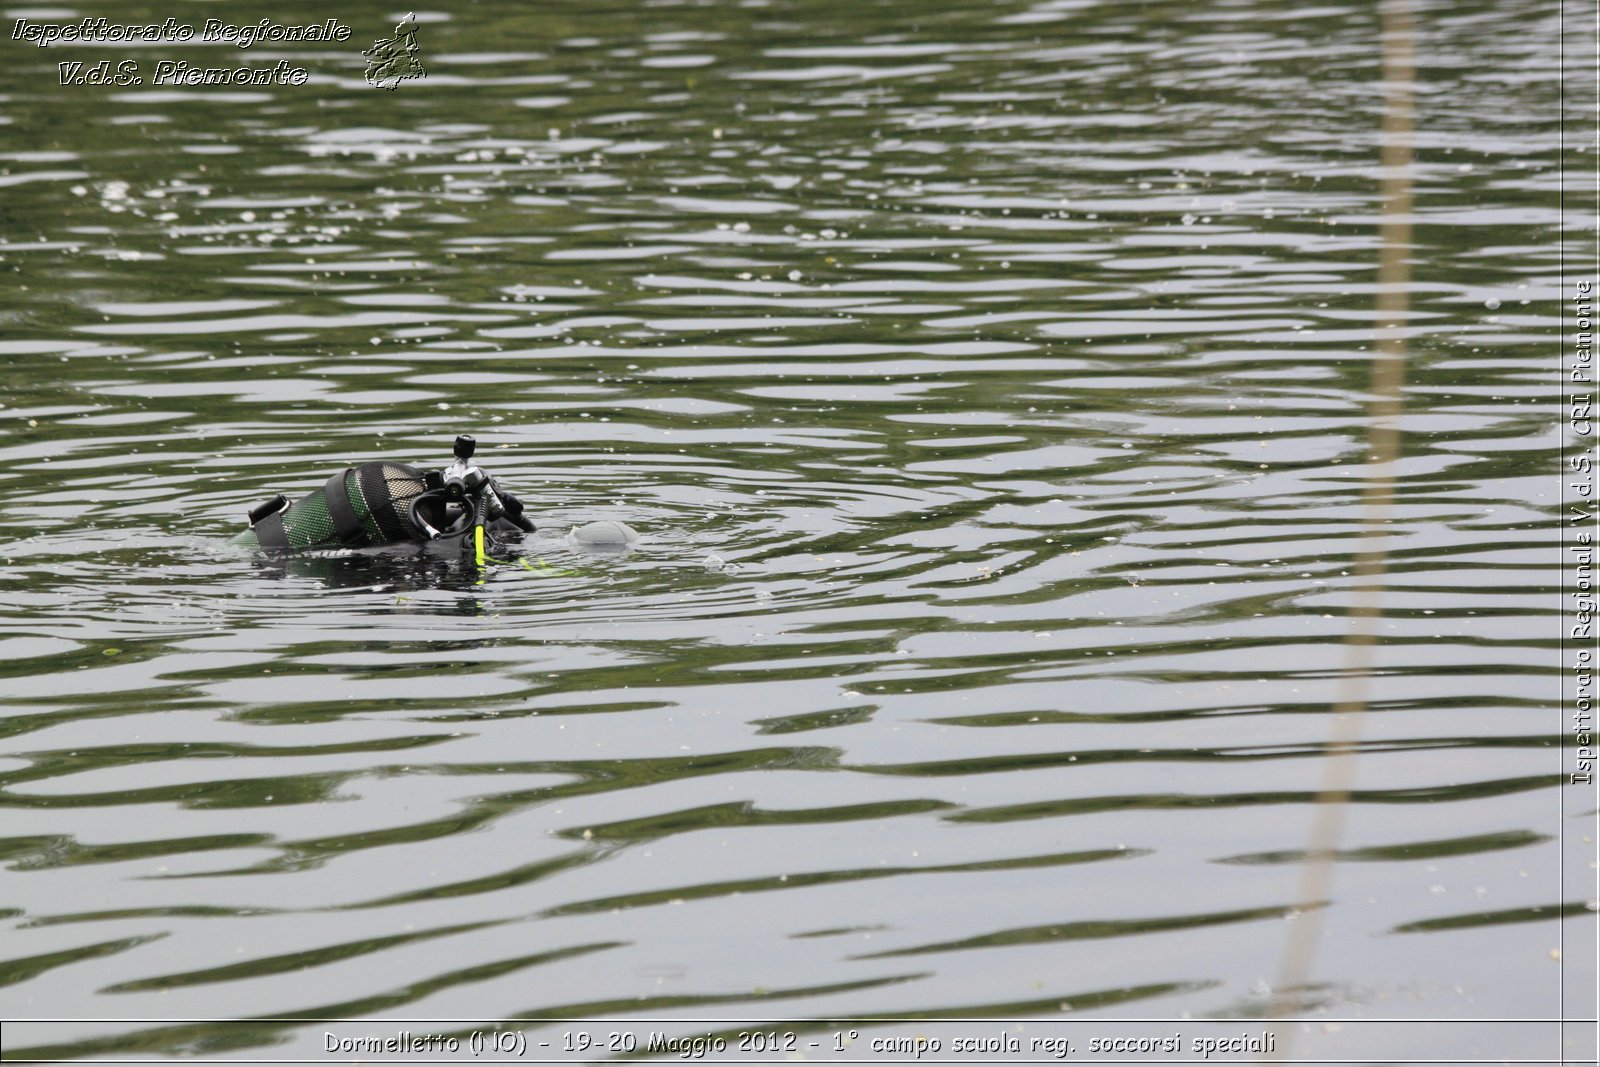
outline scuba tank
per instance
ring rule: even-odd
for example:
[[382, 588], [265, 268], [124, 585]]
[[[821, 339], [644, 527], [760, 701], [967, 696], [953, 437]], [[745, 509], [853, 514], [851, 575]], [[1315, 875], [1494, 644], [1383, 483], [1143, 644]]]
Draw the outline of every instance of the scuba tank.
[[441, 471], [424, 472], [412, 466], [390, 462], [370, 462], [335, 473], [321, 488], [291, 503], [282, 493], [248, 511], [250, 528], [232, 539], [231, 544], [272, 554], [349, 549], [408, 543], [457, 542], [463, 552], [482, 554], [484, 535], [518, 536], [535, 528], [524, 515], [522, 502], [471, 461], [477, 444], [470, 434], [456, 437], [453, 464]]

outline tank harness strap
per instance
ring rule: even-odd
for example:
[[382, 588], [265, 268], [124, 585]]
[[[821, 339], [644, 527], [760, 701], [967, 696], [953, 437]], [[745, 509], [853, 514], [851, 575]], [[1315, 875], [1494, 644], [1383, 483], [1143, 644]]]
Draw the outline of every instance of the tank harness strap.
[[263, 550], [269, 553], [286, 553], [292, 550], [283, 519], [283, 512], [279, 511], [271, 514], [254, 524], [253, 529]]
[[247, 514], [248, 524], [253, 527], [269, 515], [285, 510], [290, 505], [287, 497], [281, 493], [277, 493], [274, 497], [251, 509]]
[[368, 463], [356, 469], [360, 488], [369, 512], [387, 541], [392, 542], [414, 539], [418, 533], [407, 528], [409, 524], [402, 522], [394, 507], [384, 466], [380, 464]]
[[323, 487], [323, 494], [339, 540], [345, 546], [358, 546], [366, 543], [367, 539], [364, 529], [351, 504], [346, 487], [347, 478], [352, 468], [348, 468], [330, 477]]

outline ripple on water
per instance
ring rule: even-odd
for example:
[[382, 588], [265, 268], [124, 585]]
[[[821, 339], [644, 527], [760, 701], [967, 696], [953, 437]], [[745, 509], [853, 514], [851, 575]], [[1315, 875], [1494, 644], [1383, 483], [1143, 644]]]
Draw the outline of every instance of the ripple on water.
[[[0, 750], [8, 1018], [633, 1017], [683, 1031], [694, 1018], [980, 1017], [1233, 1018], [1266, 1011], [1290, 922], [1315, 909], [1328, 932], [1299, 1007], [1339, 1017], [1547, 1017], [1561, 975], [1546, 950], [1591, 915], [1562, 895], [1553, 544], [1556, 381], [1548, 367], [1558, 243], [1553, 14], [1468, 7], [1423, 12], [1408, 353], [1384, 607], [1330, 897], [1305, 902], [1299, 882], [1357, 612], [1375, 303], [1378, 21], [1367, 9], [1036, 3], [950, 9], [653, 7], [651, 27], [594, 4], [530, 22], [488, 13], [425, 16], [426, 80], [376, 95], [313, 48], [317, 92], [111, 92], [90, 120], [66, 112], [46, 55], [22, 56], [0, 124], [59, 131], [7, 160], [7, 203], [30, 230], [1, 239], [7, 384], [0, 398], [0, 653], [7, 653]], [[456, 433], [479, 434], [481, 462], [526, 500], [540, 529], [485, 575], [453, 559], [352, 554], [264, 563], [224, 548], [247, 506], [372, 459], [440, 466]], [[321, 1054], [314, 1025], [61, 1022], [6, 1029], [7, 1053], [120, 1056], [242, 1049]], [[625, 554], [587, 553], [566, 532], [601, 517], [630, 522], [645, 539]], [[1395, 1037], [1385, 1055], [1485, 1054], [1480, 1031]], [[1361, 1055], [1330, 1029], [1317, 1054]]]

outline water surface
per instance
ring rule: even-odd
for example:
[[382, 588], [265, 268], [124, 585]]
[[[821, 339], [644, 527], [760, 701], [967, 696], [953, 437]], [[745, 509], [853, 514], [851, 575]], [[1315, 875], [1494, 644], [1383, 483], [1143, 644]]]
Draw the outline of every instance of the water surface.
[[[1568, 956], [1595, 936], [1586, 900], [1562, 892], [1560, 836], [1587, 828], [1593, 799], [1565, 787], [1557, 578], [1560, 253], [1589, 239], [1559, 208], [1556, 4], [1420, 3], [1409, 354], [1381, 636], [1331, 898], [1297, 895], [1356, 598], [1378, 254], [1379, 23], [1372, 4], [997, 2], [584, 3], [420, 12], [423, 80], [370, 89], [356, 47], [391, 31], [395, 11], [344, 4], [350, 45], [36, 49], [8, 40], [0, 75], [0, 359], [0, 650], [3, 654], [0, 1016], [59, 1021], [7, 1030], [10, 1053], [319, 1055], [323, 1025], [147, 1020], [617, 1018], [703, 1033], [692, 1020], [1255, 1018], [1276, 1008], [1350, 1023], [1300, 1035], [1306, 1055], [1461, 1058], [1534, 1052], [1467, 1026], [1397, 1030], [1375, 1049], [1356, 1019], [1556, 1018]], [[246, 507], [374, 458], [442, 466], [457, 432], [478, 434], [483, 465], [531, 502], [535, 569], [319, 559], [269, 567], [225, 549]], [[122, 57], [308, 66], [301, 88], [60, 87], [56, 61]], [[1310, 982], [1277, 989], [1289, 927], [1311, 907], [1324, 924]], [[595, 518], [626, 519], [647, 537], [626, 557], [585, 555], [563, 534]], [[39, 17], [159, 19], [185, 10], [79, 3]], [[1567, 998], [1592, 1004], [1593, 981], [1566, 967]], [[310, 22], [325, 9], [292, 3], [258, 15]]]

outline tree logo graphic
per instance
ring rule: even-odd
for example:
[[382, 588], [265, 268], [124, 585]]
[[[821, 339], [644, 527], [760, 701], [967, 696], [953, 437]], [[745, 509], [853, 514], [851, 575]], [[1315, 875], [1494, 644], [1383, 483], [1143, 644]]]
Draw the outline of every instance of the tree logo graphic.
[[403, 80], [426, 77], [426, 71], [418, 58], [417, 26], [414, 13], [410, 13], [397, 25], [394, 37], [376, 41], [373, 46], [362, 53], [369, 62], [364, 76], [370, 85], [393, 90]]

